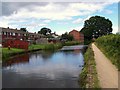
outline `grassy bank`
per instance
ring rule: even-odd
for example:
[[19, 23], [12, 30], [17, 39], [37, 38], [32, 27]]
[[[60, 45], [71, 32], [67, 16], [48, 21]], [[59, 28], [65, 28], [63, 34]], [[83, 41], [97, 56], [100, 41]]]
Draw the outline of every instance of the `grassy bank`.
[[99, 83], [99, 81], [97, 75], [96, 66], [94, 58], [94, 54], [92, 49], [91, 46], [89, 46], [85, 54], [84, 55], [84, 63], [85, 61], [84, 68], [82, 70], [81, 74], [80, 72], [80, 77], [79, 81], [81, 89], [82, 88], [100, 88]]
[[25, 51], [22, 49], [11, 48], [10, 50], [7, 48], [2, 48], [2, 59], [6, 59], [10, 57], [11, 56], [13, 56], [17, 54], [22, 53]]
[[117, 35], [110, 34], [112, 35], [108, 35], [101, 37], [99, 37], [95, 42], [95, 43], [100, 50], [108, 57], [111, 61], [118, 69], [120, 72], [120, 35], [119, 34]]
[[38, 50], [36, 49], [45, 50], [55, 50], [61, 48], [62, 48], [62, 44], [60, 43], [56, 43], [58, 44], [44, 44], [32, 45], [29, 46], [29, 50]]
[[74, 41], [68, 41], [70, 42], [65, 42], [63, 45], [63, 43], [49, 44], [34, 44], [30, 45], [27, 51], [26, 51], [22, 49], [11, 48], [9, 51], [8, 48], [2, 48], [2, 59], [5, 60], [12, 56], [23, 53], [28, 52], [30, 52], [40, 50], [56, 50], [62, 48], [64, 46], [76, 45], [80, 44], [80, 42]]
[[64, 43], [62, 43], [62, 46], [66, 46], [77, 45], [81, 44], [81, 42], [77, 41], [68, 41]]

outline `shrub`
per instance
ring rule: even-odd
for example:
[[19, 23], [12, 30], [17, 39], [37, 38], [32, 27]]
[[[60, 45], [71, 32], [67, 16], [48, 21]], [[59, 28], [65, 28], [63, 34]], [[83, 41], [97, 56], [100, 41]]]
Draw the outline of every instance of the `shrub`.
[[96, 44], [103, 52], [111, 61], [114, 65], [117, 65], [115, 66], [119, 69], [117, 70], [120, 70], [120, 34], [115, 34], [117, 35], [113, 34], [110, 34], [112, 35], [108, 35], [100, 37], [98, 39], [97, 38], [95, 42]]

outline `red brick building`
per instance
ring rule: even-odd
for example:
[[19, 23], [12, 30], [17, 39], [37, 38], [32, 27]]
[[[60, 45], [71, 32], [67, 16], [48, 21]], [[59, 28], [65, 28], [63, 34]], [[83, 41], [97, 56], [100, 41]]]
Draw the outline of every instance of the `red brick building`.
[[68, 33], [73, 36], [74, 40], [82, 42], [84, 42], [84, 35], [78, 31], [77, 30], [73, 30]]
[[16, 29], [10, 29], [9, 27], [7, 28], [0, 28], [2, 31], [1, 30], [0, 35], [2, 38], [2, 46], [4, 47], [8, 47], [8, 46], [16, 48], [27, 49], [28, 49], [28, 45], [32, 43], [36, 42], [36, 40], [41, 38], [42, 37], [44, 36], [40, 34], [26, 32]]
[[10, 29], [9, 27], [7, 28], [2, 28], [2, 40], [9, 38], [10, 40], [10, 38], [14, 39], [15, 37], [15, 39], [24, 40], [24, 41], [29, 40], [27, 41], [33, 40], [33, 41], [39, 38], [43, 37], [43, 35], [34, 33], [26, 32], [16, 29]]
[[17, 39], [6, 39], [3, 43], [3, 47], [8, 47], [8, 46], [12, 48], [17, 48], [26, 49], [27, 51], [29, 44], [29, 42], [28, 41], [24, 41]]

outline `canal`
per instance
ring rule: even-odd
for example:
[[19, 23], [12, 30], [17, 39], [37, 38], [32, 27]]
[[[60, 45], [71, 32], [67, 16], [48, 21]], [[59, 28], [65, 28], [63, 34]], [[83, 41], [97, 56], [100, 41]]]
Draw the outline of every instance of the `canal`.
[[[79, 75], [82, 69], [82, 67], [84, 64], [83, 51], [82, 53], [83, 46], [74, 46], [73, 49], [70, 49], [69, 51], [68, 47], [63, 47], [61, 50], [55, 51], [54, 52], [48, 51], [39, 51], [31, 53], [18, 56], [12, 58], [5, 63], [3, 63], [2, 74], [2, 87], [5, 88], [79, 88], [78, 79], [79, 79]], [[69, 47], [70, 48], [72, 47]], [[76, 47], [78, 48], [75, 48]], [[68, 49], [65, 49], [66, 48]]]

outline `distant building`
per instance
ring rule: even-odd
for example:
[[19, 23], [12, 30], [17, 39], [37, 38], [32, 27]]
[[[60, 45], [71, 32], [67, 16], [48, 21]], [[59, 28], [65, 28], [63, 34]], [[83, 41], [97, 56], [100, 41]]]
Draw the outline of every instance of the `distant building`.
[[73, 36], [74, 40], [77, 41], [84, 42], [84, 35], [78, 31], [77, 30], [73, 30], [68, 33]]
[[51, 34], [54, 38], [58, 38], [60, 36], [54, 32], [55, 33], [51, 33]]
[[22, 40], [26, 41], [27, 40], [35, 40], [39, 38], [43, 37], [43, 35], [34, 33], [25, 32], [17, 29], [3, 28], [2, 29], [2, 40], [9, 38], [13, 38]]
[[27, 41], [25, 41], [17, 39], [5, 39], [5, 40], [2, 44], [3, 47], [8, 47], [8, 46], [12, 48], [16, 48], [25, 49], [27, 50], [29, 45], [29, 42]]
[[9, 45], [12, 45], [10, 46], [13, 47], [18, 47], [14, 45], [16, 44], [13, 45], [12, 43], [10, 44], [10, 42], [14, 41], [13, 44], [14, 42], [18, 44], [19, 44], [19, 48], [25, 48], [26, 50], [26, 46], [28, 46], [27, 42], [28, 43], [31, 44], [36, 43], [36, 40], [39, 44], [40, 43], [38, 39], [40, 39], [44, 37], [44, 35], [33, 33], [26, 32], [16, 29], [12, 29], [8, 27], [9, 28], [0, 28], [0, 30], [2, 30], [0, 33], [0, 37], [2, 37], [2, 45], [6, 47]]

